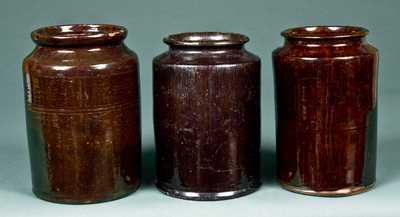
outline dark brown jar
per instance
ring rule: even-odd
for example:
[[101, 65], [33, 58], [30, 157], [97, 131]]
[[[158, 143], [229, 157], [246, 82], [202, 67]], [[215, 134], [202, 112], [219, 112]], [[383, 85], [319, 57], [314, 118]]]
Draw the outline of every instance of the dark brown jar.
[[32, 33], [32, 39], [37, 45], [33, 52], [25, 59], [23, 65], [25, 88], [27, 130], [30, 154], [33, 186], [33, 192], [41, 199], [61, 203], [92, 203], [116, 199], [128, 195], [139, 187], [140, 161], [140, 114], [138, 61], [135, 53], [122, 44], [127, 32], [124, 27], [109, 25], [63, 25], [40, 28]]
[[368, 31], [362, 27], [339, 26], [316, 26], [289, 29], [281, 33], [286, 38], [284, 46], [275, 50], [273, 54], [273, 61], [275, 73], [276, 106], [277, 116], [277, 153], [278, 177], [279, 181], [284, 188], [299, 193], [320, 196], [345, 196], [360, 193], [369, 189], [374, 185], [375, 177], [377, 130], [377, 80], [378, 54], [377, 49], [364, 41]]
[[260, 185], [259, 168], [260, 134], [260, 59], [256, 56], [245, 50], [244, 45], [249, 39], [244, 35], [232, 33], [206, 32], [173, 34], [163, 40], [171, 47], [168, 51], [156, 57], [153, 62], [154, 78], [154, 117], [157, 163], [157, 186], [162, 193], [179, 198], [195, 200], [218, 200], [238, 197], [255, 191]]

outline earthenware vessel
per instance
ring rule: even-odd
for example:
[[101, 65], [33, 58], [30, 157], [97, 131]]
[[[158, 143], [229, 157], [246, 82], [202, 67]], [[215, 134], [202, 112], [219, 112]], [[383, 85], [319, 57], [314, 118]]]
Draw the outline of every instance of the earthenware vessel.
[[92, 203], [116, 199], [128, 195], [139, 187], [140, 161], [140, 135], [139, 82], [138, 61], [135, 53], [127, 48], [123, 42], [127, 34], [125, 27], [110, 25], [78, 25], [65, 25], [44, 27], [33, 31], [31, 36], [37, 46], [31, 54], [25, 58], [23, 65], [25, 88], [26, 114], [27, 128], [32, 174], [33, 191], [38, 198], [60, 203]]
[[217, 200], [238, 197], [255, 191], [260, 185], [259, 165], [260, 139], [260, 59], [246, 50], [243, 45], [248, 41], [248, 37], [240, 34], [213, 32], [194, 32], [171, 35], [164, 39], [165, 43], [169, 45], [169, 50], [155, 58], [153, 62], [154, 78], [154, 119], [157, 165], [157, 186], [162, 193], [179, 198], [197, 200]]
[[360, 193], [369, 189], [374, 185], [375, 179], [377, 135], [377, 90], [378, 50], [366, 42], [367, 30], [361, 27], [341, 26], [312, 26], [289, 29], [281, 33], [286, 40], [284, 46], [273, 51], [273, 62], [275, 73], [277, 145], [278, 180], [284, 188], [299, 193], [320, 196], [345, 196]]

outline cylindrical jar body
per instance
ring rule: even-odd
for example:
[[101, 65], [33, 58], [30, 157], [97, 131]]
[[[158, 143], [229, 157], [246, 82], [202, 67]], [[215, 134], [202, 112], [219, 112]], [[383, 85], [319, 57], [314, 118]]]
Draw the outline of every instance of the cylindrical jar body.
[[259, 175], [260, 127], [260, 59], [244, 49], [243, 45], [248, 39], [244, 35], [229, 33], [207, 33], [184, 33], [170, 36], [163, 41], [170, 45], [170, 50], [155, 58], [153, 63], [154, 75], [154, 118], [157, 161], [157, 186], [164, 194], [185, 199], [200, 200], [215, 200], [233, 198], [252, 192], [257, 189], [260, 183]]
[[367, 190], [375, 183], [376, 150], [377, 136], [377, 75], [378, 57], [377, 50], [365, 42], [364, 38], [368, 32], [364, 29], [359, 27], [321, 27], [302, 27], [287, 30], [281, 34], [286, 37], [285, 45], [273, 52], [276, 100], [277, 154], [278, 178], [283, 187], [294, 192], [322, 196], [344, 196], [359, 193]]
[[139, 185], [140, 169], [140, 114], [138, 61], [135, 53], [128, 49], [122, 42], [126, 35], [126, 28], [110, 25], [65, 25], [40, 28], [32, 33], [32, 38], [38, 45], [31, 54], [25, 58], [23, 66], [25, 84], [26, 116], [32, 175], [33, 191], [38, 197], [49, 201], [63, 203], [92, 203], [117, 199], [135, 191]]

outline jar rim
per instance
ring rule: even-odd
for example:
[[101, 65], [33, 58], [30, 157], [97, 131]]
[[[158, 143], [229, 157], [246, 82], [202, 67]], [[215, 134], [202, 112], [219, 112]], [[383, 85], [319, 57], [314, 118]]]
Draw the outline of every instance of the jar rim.
[[282, 36], [289, 39], [291, 38], [296, 39], [333, 39], [354, 38], [358, 38], [368, 36], [369, 30], [365, 28], [357, 26], [304, 26], [302, 27], [296, 27], [287, 29], [281, 32]]
[[39, 28], [35, 30], [31, 33], [31, 37], [34, 42], [41, 45], [59, 46], [78, 45], [100, 44], [109, 43], [114, 43], [122, 41], [126, 37], [127, 33], [127, 29], [125, 27], [116, 25], [108, 24], [67, 24], [65, 25], [59, 25], [47, 26]]
[[242, 45], [248, 42], [249, 38], [243, 34], [230, 32], [185, 32], [169, 35], [162, 40], [167, 44], [171, 46], [209, 46], [213, 47], [218, 46], [227, 46]]

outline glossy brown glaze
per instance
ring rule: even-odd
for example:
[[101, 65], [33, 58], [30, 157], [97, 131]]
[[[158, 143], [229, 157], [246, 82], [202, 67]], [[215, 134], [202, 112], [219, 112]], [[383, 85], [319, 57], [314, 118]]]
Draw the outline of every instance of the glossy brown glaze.
[[163, 40], [171, 47], [168, 51], [155, 58], [153, 63], [154, 75], [154, 118], [157, 161], [157, 187], [165, 194], [176, 197], [195, 200], [216, 200], [236, 197], [255, 191], [259, 186], [260, 116], [260, 61], [258, 57], [245, 50], [243, 46], [248, 40], [246, 36], [230, 33], [202, 32], [204, 33], [184, 33], [170, 36]]
[[32, 33], [32, 38], [37, 45], [33, 52], [24, 60], [23, 66], [26, 96], [26, 111], [27, 127], [32, 173], [33, 191], [38, 197], [49, 201], [63, 203], [92, 203], [116, 199], [133, 192], [139, 185], [140, 163], [140, 123], [138, 61], [135, 53], [128, 49], [122, 42], [127, 33], [124, 27], [110, 25], [66, 25], [40, 28]]
[[278, 177], [280, 182], [286, 189], [300, 193], [321, 196], [343, 196], [355, 194], [368, 190], [375, 183], [375, 177], [377, 126], [377, 78], [378, 56], [377, 50], [365, 42], [365, 37], [369, 31], [358, 27], [334, 27], [320, 26], [318, 27], [303, 27], [286, 30], [281, 34], [286, 38], [285, 45], [273, 51], [273, 61], [275, 73], [276, 104], [277, 118], [277, 143]]

